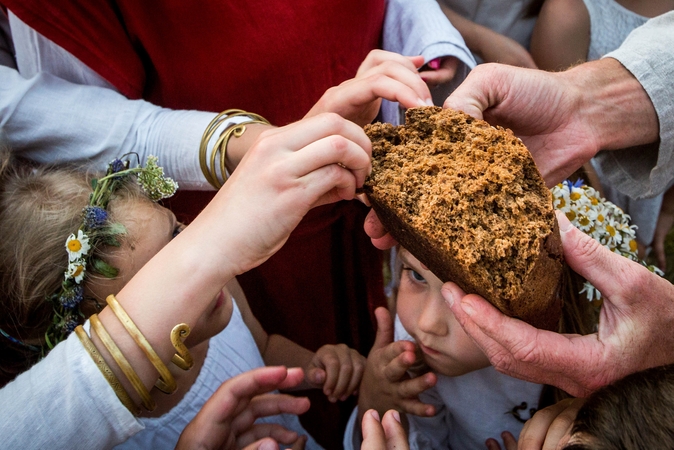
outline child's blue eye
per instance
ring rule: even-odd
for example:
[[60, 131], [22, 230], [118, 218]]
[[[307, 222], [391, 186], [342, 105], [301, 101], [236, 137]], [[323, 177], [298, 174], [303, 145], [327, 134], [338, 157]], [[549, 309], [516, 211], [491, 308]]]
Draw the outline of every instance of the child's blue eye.
[[414, 270], [410, 267], [406, 266], [403, 266], [402, 269], [403, 272], [408, 272], [412, 280], [416, 282], [422, 283], [426, 283], [426, 281], [424, 277], [419, 273]]
[[411, 275], [413, 279], [420, 282], [424, 282], [426, 281], [424, 277], [420, 274], [412, 269], [410, 269]]

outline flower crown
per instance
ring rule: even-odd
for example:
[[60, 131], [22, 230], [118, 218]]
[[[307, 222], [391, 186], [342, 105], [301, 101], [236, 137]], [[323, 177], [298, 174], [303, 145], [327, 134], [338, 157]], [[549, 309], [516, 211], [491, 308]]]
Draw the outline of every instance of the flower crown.
[[[602, 198], [594, 188], [583, 184], [583, 179], [572, 182], [567, 180], [551, 188], [554, 208], [564, 212], [571, 223], [613, 252], [644, 265], [651, 271], [661, 276], [665, 275], [660, 269], [640, 259], [637, 252], [637, 244], [635, 236], [636, 225], [629, 225], [630, 216], [613, 203]], [[589, 301], [599, 301], [602, 297], [600, 292], [590, 282], [585, 281], [580, 294], [584, 294]]]
[[79, 307], [83, 297], [83, 281], [89, 269], [109, 278], [117, 277], [118, 270], [92, 254], [91, 250], [103, 245], [121, 246], [116, 236], [126, 234], [126, 229], [122, 224], [109, 222], [107, 207], [113, 193], [134, 174], [138, 183], [149, 198], [155, 202], [172, 196], [178, 188], [177, 183], [164, 175], [163, 168], [157, 165], [158, 158], [150, 155], [144, 167], [139, 163], [137, 167], [130, 168], [130, 162], [125, 155], [112, 161], [103, 177], [90, 181], [93, 191], [90, 195], [88, 205], [82, 209], [82, 225], [65, 240], [65, 247], [68, 257], [68, 266], [59, 290], [46, 298], [53, 304], [54, 313], [52, 323], [45, 334], [46, 344], [50, 349], [63, 340], [74, 330], [84, 316]]

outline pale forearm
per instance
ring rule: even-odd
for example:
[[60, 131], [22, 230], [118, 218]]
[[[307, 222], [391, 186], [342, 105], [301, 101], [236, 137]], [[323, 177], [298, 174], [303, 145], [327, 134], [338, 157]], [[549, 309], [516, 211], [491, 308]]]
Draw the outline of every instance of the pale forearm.
[[[216, 204], [222, 199], [219, 194], [197, 219], [144, 266], [118, 294], [112, 292], [163, 361], [168, 365], [175, 351], [169, 337], [174, 326], [180, 323], [187, 323], [193, 330], [198, 319], [212, 302], [219, 290], [240, 271], [227, 249], [234, 247], [228, 241], [232, 238], [224, 231], [225, 227], [213, 227], [214, 219], [224, 208]], [[148, 389], [153, 386], [158, 376], [157, 372], [109, 308], [105, 308], [99, 315], [101, 321]], [[135, 398], [135, 392], [93, 332], [92, 339], [130, 395]]]

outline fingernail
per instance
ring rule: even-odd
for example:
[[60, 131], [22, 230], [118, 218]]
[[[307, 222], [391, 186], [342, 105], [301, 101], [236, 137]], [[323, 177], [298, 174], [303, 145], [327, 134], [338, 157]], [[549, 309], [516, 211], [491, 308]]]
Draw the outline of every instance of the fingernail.
[[417, 99], [418, 105], [419, 106], [428, 106], [427, 100], [424, 100], [420, 98]]
[[272, 441], [265, 440], [260, 444], [259, 449], [260, 450], [275, 450], [278, 448], [276, 444]]
[[378, 422], [380, 419], [378, 412], [375, 410], [371, 410], [370, 412], [371, 416], [375, 418]]
[[454, 297], [450, 289], [442, 289], [442, 293], [445, 299], [445, 300], [450, 308], [454, 305]]
[[473, 316], [475, 313], [475, 311], [472, 305], [469, 301], [462, 301], [461, 303], [461, 307], [464, 312], [469, 316]]
[[564, 213], [558, 210], [555, 211], [557, 218], [557, 219], [559, 226], [560, 232], [568, 232], [571, 228], [573, 226]]
[[400, 415], [399, 412], [394, 410], [392, 414], [395, 420], [399, 423], [401, 423]]
[[428, 62], [428, 66], [432, 69], [436, 70], [440, 68], [441, 64], [441, 58], [436, 58]]
[[425, 101], [427, 106], [434, 106], [433, 100], [431, 98], [427, 98], [429, 99], [425, 99], [427, 100]]

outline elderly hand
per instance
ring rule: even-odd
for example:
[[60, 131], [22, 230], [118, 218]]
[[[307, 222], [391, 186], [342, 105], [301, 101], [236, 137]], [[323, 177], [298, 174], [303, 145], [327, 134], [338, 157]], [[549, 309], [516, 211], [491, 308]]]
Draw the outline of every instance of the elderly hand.
[[491, 124], [510, 128], [528, 147], [540, 171], [549, 187], [561, 182], [602, 149], [616, 149], [654, 142], [658, 139], [659, 125], [653, 105], [638, 81], [617, 60], [606, 58], [577, 66], [564, 72], [552, 73], [498, 64], [483, 64], [473, 69], [466, 79], [445, 101], [444, 106], [463, 111], [477, 118], [483, 118]]
[[454, 283], [444, 284], [443, 294], [453, 312], [465, 330], [483, 350], [497, 370], [512, 376], [534, 382], [556, 386], [575, 396], [585, 396], [598, 388], [629, 374], [646, 368], [674, 362], [674, 327], [674, 285], [639, 264], [609, 251], [592, 238], [573, 227], [562, 213], [557, 212], [565, 259], [570, 267], [593, 284], [602, 294], [604, 299], [597, 333], [585, 336], [560, 334], [537, 329], [519, 320], [505, 316], [480, 296], [466, 294]]

